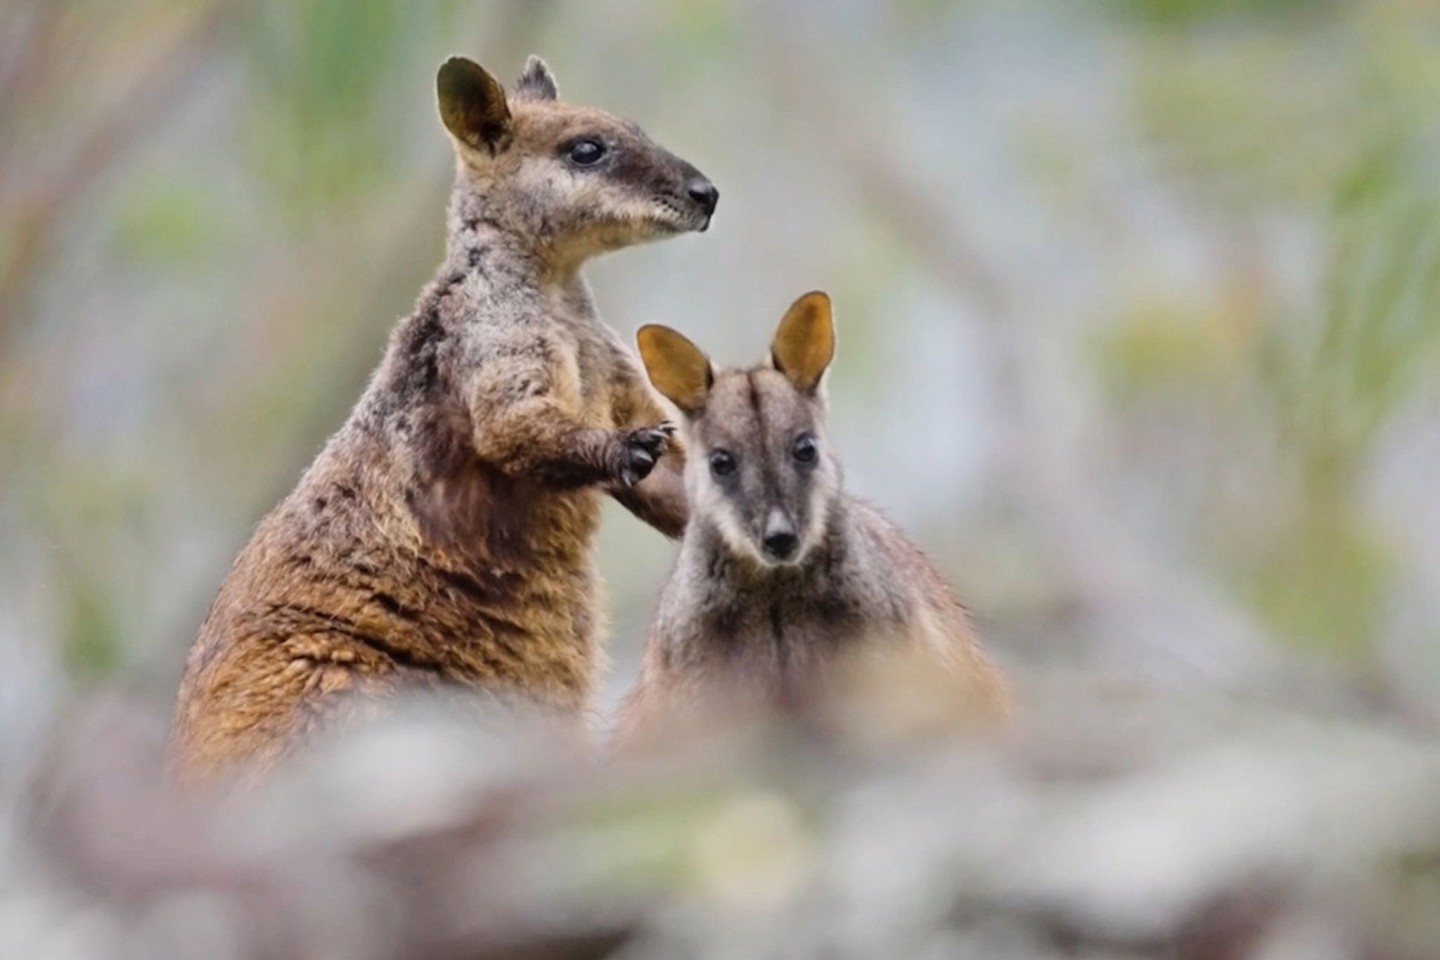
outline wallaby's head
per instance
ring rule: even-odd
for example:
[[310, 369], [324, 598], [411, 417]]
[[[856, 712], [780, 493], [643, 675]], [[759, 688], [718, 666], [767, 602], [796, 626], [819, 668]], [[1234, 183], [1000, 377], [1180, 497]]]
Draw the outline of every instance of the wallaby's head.
[[833, 358], [835, 341], [830, 299], [822, 292], [810, 292], [796, 301], [782, 319], [773, 339], [768, 364], [747, 370], [718, 370], [698, 347], [680, 333], [662, 326], [648, 325], [638, 331], [639, 350], [652, 384], [682, 412], [688, 451], [686, 481], [693, 523], [710, 525], [736, 555], [766, 566], [801, 564], [823, 536], [840, 488], [840, 469], [826, 438], [823, 378]]
[[491, 73], [466, 58], [447, 59], [437, 74], [437, 92], [441, 119], [452, 137], [458, 157], [459, 188], [483, 196], [485, 214], [504, 227], [534, 240], [539, 250], [557, 260], [577, 262], [595, 254], [681, 232], [706, 229], [717, 204], [718, 190], [695, 167], [656, 144], [635, 124], [595, 108], [559, 101], [555, 80], [542, 60], [532, 56], [514, 89], [509, 94]]

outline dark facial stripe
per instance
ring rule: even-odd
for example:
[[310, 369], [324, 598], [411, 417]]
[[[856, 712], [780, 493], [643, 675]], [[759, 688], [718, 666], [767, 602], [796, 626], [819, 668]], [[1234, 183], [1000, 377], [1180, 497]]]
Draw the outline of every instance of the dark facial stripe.
[[[747, 372], [747, 384], [756, 427], [756, 436], [760, 438], [761, 452], [760, 464], [763, 489], [767, 502], [773, 501], [777, 498], [780, 488], [769, 446], [770, 433], [766, 407], [761, 398], [762, 388], [757, 385], [758, 369]], [[762, 515], [761, 524], [765, 523]]]
[[746, 373], [747, 402], [754, 415], [756, 426], [763, 435], [764, 422], [760, 408], [759, 395], [755, 380], [755, 372], [751, 371]]

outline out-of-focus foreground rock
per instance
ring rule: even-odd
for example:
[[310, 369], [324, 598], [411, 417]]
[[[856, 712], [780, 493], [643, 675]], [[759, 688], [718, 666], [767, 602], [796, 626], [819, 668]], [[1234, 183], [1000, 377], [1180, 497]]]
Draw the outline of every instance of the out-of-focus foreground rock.
[[1324, 718], [1227, 699], [1157, 694], [1064, 679], [1024, 689], [1027, 711], [1006, 735], [981, 742], [901, 736], [871, 714], [836, 722], [755, 723], [721, 732], [687, 752], [591, 767], [542, 734], [494, 740], [469, 725], [421, 712], [324, 747], [257, 792], [209, 798], [177, 796], [163, 784], [159, 727], [121, 703], [111, 703], [72, 724], [19, 798], [7, 797], [0, 854], [0, 956], [44, 960], [110, 958], [693, 957], [902, 957], [1433, 958], [1440, 952], [1440, 748], [1423, 734], [1369, 720]]

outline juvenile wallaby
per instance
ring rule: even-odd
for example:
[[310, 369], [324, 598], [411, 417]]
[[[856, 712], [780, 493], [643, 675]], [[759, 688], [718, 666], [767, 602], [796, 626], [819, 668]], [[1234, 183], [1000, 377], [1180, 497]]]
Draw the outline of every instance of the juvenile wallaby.
[[814, 291], [794, 302], [774, 334], [769, 365], [738, 371], [718, 371], [701, 350], [681, 334], [661, 326], [645, 326], [637, 333], [640, 352], [652, 384], [680, 410], [689, 458], [685, 476], [691, 514], [675, 567], [665, 586], [643, 658], [639, 683], [622, 708], [619, 736], [623, 744], [663, 717], [673, 719], [715, 693], [754, 693], [781, 701], [809, 691], [842, 656], [911, 649], [946, 671], [982, 715], [1004, 711], [1006, 686], [983, 654], [962, 607], [924, 554], [874, 508], [842, 491], [840, 467], [826, 435], [823, 377], [833, 358], [835, 340], [830, 299]]
[[578, 716], [591, 693], [602, 613], [590, 551], [604, 492], [668, 535], [679, 536], [686, 519], [681, 450], [673, 447], [652, 476], [671, 433], [632, 353], [597, 315], [579, 267], [599, 253], [708, 226], [719, 193], [694, 167], [653, 143], [635, 124], [596, 109], [562, 102], [545, 63], [532, 57], [510, 96], [489, 72], [463, 57], [446, 61], [436, 78], [440, 116], [454, 142], [457, 164], [444, 262], [411, 315], [398, 322], [381, 363], [352, 413], [287, 498], [261, 522], [218, 595], [187, 661], [174, 733], [174, 756], [182, 774], [196, 775], [239, 761], [264, 767], [312, 732], [405, 685], [461, 687]]

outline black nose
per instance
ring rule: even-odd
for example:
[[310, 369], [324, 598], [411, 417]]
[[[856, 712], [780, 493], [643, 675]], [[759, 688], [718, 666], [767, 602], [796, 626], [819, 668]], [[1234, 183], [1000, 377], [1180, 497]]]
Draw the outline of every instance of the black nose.
[[793, 553], [799, 540], [794, 533], [787, 531], [777, 531], [766, 535], [763, 540], [764, 551], [773, 559], [782, 560], [789, 558]]
[[690, 181], [687, 185], [688, 196], [698, 205], [707, 216], [713, 215], [718, 203], [718, 189], [709, 181], [703, 178], [699, 178]]

